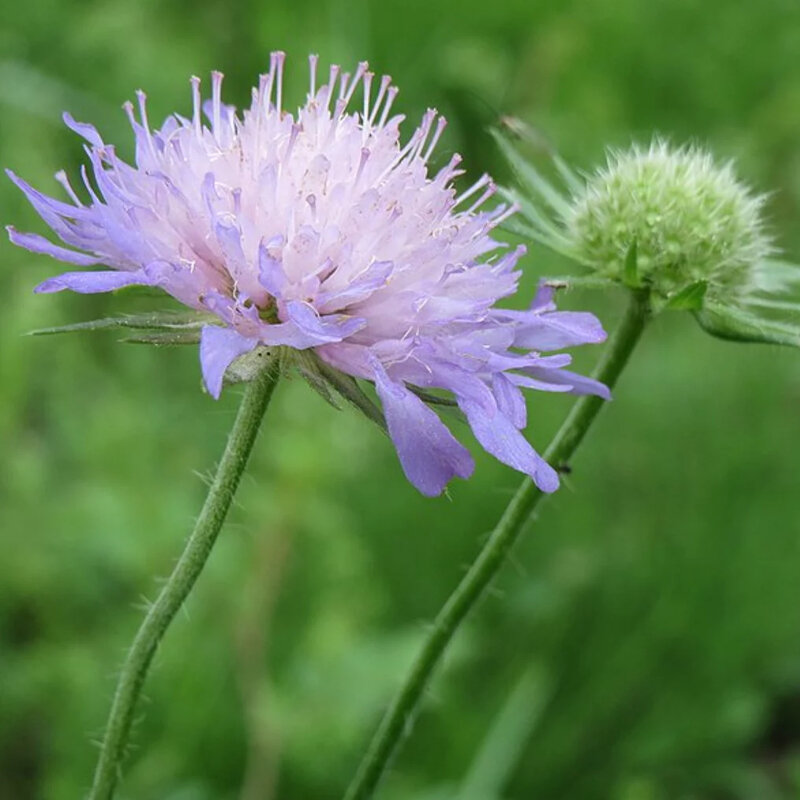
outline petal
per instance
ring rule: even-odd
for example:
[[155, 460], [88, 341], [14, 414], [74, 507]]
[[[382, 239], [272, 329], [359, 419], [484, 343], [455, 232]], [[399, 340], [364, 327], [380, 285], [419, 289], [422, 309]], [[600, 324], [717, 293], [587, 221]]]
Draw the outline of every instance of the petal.
[[556, 306], [554, 300], [555, 288], [540, 280], [530, 308], [532, 311], [547, 312], [555, 310]]
[[219, 399], [226, 370], [235, 359], [253, 350], [259, 344], [257, 339], [244, 337], [235, 330], [214, 325], [209, 325], [202, 328], [200, 346], [200, 359], [204, 382], [208, 391], [215, 399]]
[[561, 393], [570, 393], [571, 385], [565, 385], [555, 380], [551, 380], [552, 375], [552, 371], [545, 370], [541, 372], [542, 377], [538, 379], [527, 374], [523, 374], [509, 373], [508, 377], [515, 385], [534, 390]]
[[64, 273], [49, 279], [40, 284], [33, 290], [37, 293], [50, 293], [65, 290], [69, 290], [83, 294], [89, 294], [106, 292], [133, 285], [149, 285], [150, 281], [143, 270], [127, 271], [111, 270], [107, 271], [81, 271]]
[[606, 400], [612, 400], [611, 392], [608, 387], [604, 384], [591, 378], [563, 369], [553, 370], [545, 368], [531, 367], [522, 371], [534, 378], [553, 384], [559, 384], [567, 386], [570, 393], [579, 395], [594, 394]]
[[502, 373], [495, 373], [492, 382], [493, 393], [497, 403], [498, 409], [510, 419], [517, 429], [525, 428], [527, 416], [525, 400], [520, 390], [509, 377]]
[[100, 148], [104, 147], [104, 143], [96, 128], [90, 124], [77, 122], [68, 112], [64, 112], [62, 118], [66, 126], [76, 133], [95, 147]]
[[394, 268], [394, 261], [375, 261], [360, 275], [356, 277], [344, 288], [337, 291], [323, 292], [318, 296], [315, 305], [323, 313], [340, 309], [367, 299], [378, 289], [385, 285]]
[[436, 413], [402, 384], [391, 380], [377, 359], [373, 359], [376, 389], [383, 406], [389, 433], [396, 449], [405, 475], [418, 490], [427, 496], [438, 496], [454, 476], [468, 478], [474, 470], [474, 462], [468, 450], [458, 442]]
[[485, 450], [507, 465], [530, 476], [541, 491], [548, 493], [555, 491], [559, 485], [558, 474], [532, 447], [522, 434], [518, 431], [510, 419], [498, 409], [492, 416], [487, 415], [484, 408], [460, 397], [458, 401], [478, 441]]
[[556, 350], [586, 343], [598, 343], [606, 340], [606, 334], [599, 320], [592, 313], [564, 311], [547, 313], [511, 313], [518, 323], [515, 333], [514, 346], [523, 348], [543, 351]]
[[263, 242], [259, 247], [259, 281], [262, 287], [271, 295], [277, 298], [281, 298], [286, 287], [287, 283], [287, 279], [279, 260], [270, 255], [269, 250], [269, 243], [265, 244]]
[[10, 241], [14, 244], [35, 253], [48, 255], [58, 260], [82, 266], [91, 266], [100, 263], [100, 259], [87, 254], [71, 250], [54, 244], [38, 234], [18, 232], [13, 226], [6, 226]]
[[320, 316], [313, 307], [306, 303], [298, 301], [291, 301], [286, 304], [286, 311], [290, 321], [303, 333], [320, 344], [338, 341], [347, 338], [365, 326], [366, 322], [363, 318], [338, 315]]

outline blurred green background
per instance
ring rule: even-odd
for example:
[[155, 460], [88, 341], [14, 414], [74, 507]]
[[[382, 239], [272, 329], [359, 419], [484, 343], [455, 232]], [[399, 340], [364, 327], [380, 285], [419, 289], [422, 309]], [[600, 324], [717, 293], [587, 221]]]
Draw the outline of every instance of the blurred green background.
[[[551, 500], [453, 649], [380, 795], [383, 800], [767, 800], [800, 797], [800, 353], [714, 341], [677, 313], [656, 321], [558, 495]], [[75, 175], [82, 156], [79, 141], [59, 123], [62, 109], [92, 122], [127, 154], [131, 138], [120, 104], [141, 87], [149, 93], [151, 120], [190, 108], [189, 75], [222, 69], [228, 99], [242, 104], [273, 48], [289, 52], [288, 93], [301, 101], [308, 51], [347, 65], [365, 58], [401, 86], [398, 107], [415, 120], [426, 106], [437, 106], [451, 121], [437, 158], [461, 151], [473, 177], [485, 169], [509, 178], [485, 129], [503, 114], [518, 115], [576, 166], [590, 168], [609, 146], [660, 134], [709, 145], [761, 191], [772, 191], [769, 209], [776, 238], [789, 256], [800, 257], [800, 11], [796, 0], [675, 0], [325, 1], [110, 0], [100, 3], [33, 0], [4, 6], [0, 38], [0, 162], [49, 192], [62, 165]], [[196, 591], [158, 654], [119, 797], [140, 800], [309, 800], [339, 797], [427, 625], [496, 520], [520, 477], [479, 453], [476, 478], [454, 484], [449, 498], [425, 500], [404, 480], [389, 443], [350, 410], [334, 411], [298, 380], [280, 386], [235, 509]], [[3, 236], [0, 353], [0, 795], [3, 800], [76, 800], [86, 792], [117, 669], [143, 611], [177, 557], [234, 414], [238, 390], [215, 402], [202, 393], [195, 348], [153, 349], [117, 344], [113, 335], [84, 334], [39, 340], [22, 336], [29, 329], [104, 316], [143, 303], [130, 296], [32, 296], [31, 287], [59, 269], [53, 261], [12, 248]], [[529, 437], [542, 447], [568, 408], [568, 397], [531, 397]], [[0, 221], [45, 232], [18, 191], [0, 182]], [[574, 293], [564, 304], [594, 309], [610, 329], [620, 314], [620, 298]], [[521, 300], [528, 299], [538, 275], [565, 267], [535, 246], [526, 260]], [[597, 349], [578, 359], [588, 369]]]

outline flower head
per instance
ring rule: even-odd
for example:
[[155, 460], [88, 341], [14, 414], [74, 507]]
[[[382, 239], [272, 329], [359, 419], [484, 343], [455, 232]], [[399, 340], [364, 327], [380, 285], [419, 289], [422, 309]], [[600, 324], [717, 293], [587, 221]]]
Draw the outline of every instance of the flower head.
[[[310, 57], [310, 84], [306, 104], [294, 114], [285, 111], [282, 94], [283, 53], [275, 53], [252, 96], [252, 105], [240, 115], [221, 100], [222, 74], [213, 73], [211, 99], [202, 103], [199, 78], [192, 78], [192, 117], [170, 116], [157, 131], [149, 127], [144, 94], [138, 93], [138, 115], [125, 105], [136, 139], [135, 167], [122, 161], [94, 128], [65, 116], [66, 124], [85, 139], [95, 181], [81, 172], [89, 202], [82, 201], [62, 172], [57, 175], [70, 202], [46, 197], [10, 172], [10, 176], [66, 246], [9, 228], [12, 242], [82, 267], [104, 264], [109, 270], [68, 272], [43, 282], [36, 291], [104, 292], [131, 285], [159, 286], [189, 308], [216, 315], [201, 331], [200, 358], [206, 388], [217, 398], [231, 363], [261, 347], [311, 351], [326, 364], [353, 377], [374, 382], [391, 436], [407, 477], [425, 494], [438, 495], [451, 478], [471, 475], [473, 459], [419, 394], [431, 389], [451, 392], [481, 445], [503, 462], [530, 475], [545, 492], [557, 488], [558, 476], [519, 432], [527, 423], [522, 388], [606, 395], [605, 387], [564, 369], [570, 356], [541, 353], [605, 339], [602, 327], [590, 313], [555, 311], [551, 289], [541, 288], [528, 311], [498, 309], [495, 302], [516, 292], [519, 273], [514, 267], [524, 248], [509, 250], [493, 238], [493, 230], [514, 211], [514, 207], [483, 208], [496, 189], [487, 175], [458, 195], [451, 182], [461, 173], [457, 155], [435, 173], [428, 163], [446, 122], [430, 109], [407, 142], [400, 139], [401, 116], [391, 113], [397, 91], [386, 76], [377, 83], [363, 62], [351, 76], [332, 66], [324, 84], [317, 85], [317, 57]], [[359, 88], [363, 98], [356, 111], [348, 111]]]
[[772, 252], [771, 240], [765, 232], [761, 214], [764, 197], [752, 194], [736, 177], [731, 164], [717, 165], [709, 154], [695, 147], [671, 148], [664, 142], [657, 139], [646, 149], [635, 146], [629, 150], [610, 152], [606, 166], [589, 176], [582, 188], [574, 194], [563, 221], [566, 235], [582, 261], [607, 277], [622, 280], [626, 255], [635, 241], [637, 249], [639, 277], [652, 283], [655, 291], [665, 296], [698, 281], [707, 281], [709, 297], [731, 299], [744, 295], [751, 287], [754, 268]]

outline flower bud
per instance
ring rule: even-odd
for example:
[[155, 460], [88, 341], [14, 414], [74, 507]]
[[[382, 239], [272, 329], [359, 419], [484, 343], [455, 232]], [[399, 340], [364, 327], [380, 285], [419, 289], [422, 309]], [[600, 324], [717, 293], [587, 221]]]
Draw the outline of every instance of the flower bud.
[[709, 300], [734, 302], [752, 290], [756, 267], [771, 254], [773, 248], [760, 214], [765, 197], [754, 194], [736, 178], [731, 164], [717, 165], [709, 154], [695, 147], [672, 148], [657, 139], [646, 149], [636, 146], [625, 152], [611, 152], [605, 165], [575, 191], [562, 218], [564, 234], [576, 259], [606, 278], [627, 283], [633, 279], [625, 267], [627, 254], [636, 247], [636, 281], [651, 288], [656, 300], [674, 297], [694, 284], [704, 283]]

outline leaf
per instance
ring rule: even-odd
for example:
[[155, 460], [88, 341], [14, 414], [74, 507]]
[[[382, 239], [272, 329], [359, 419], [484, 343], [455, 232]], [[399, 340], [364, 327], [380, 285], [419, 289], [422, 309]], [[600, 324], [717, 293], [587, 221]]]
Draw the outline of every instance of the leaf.
[[698, 311], [702, 309], [705, 296], [708, 286], [706, 281], [700, 280], [685, 287], [670, 297], [665, 306], [666, 309], [675, 310], [687, 310]]
[[641, 283], [638, 272], [638, 266], [637, 243], [634, 239], [629, 248], [625, 258], [623, 276], [625, 284], [632, 288], [641, 288]]
[[33, 330], [28, 333], [35, 336], [85, 331], [108, 330], [127, 328], [158, 331], [199, 330], [214, 319], [213, 315], [195, 311], [162, 310], [137, 314], [129, 314], [120, 316]]
[[706, 302], [702, 310], [695, 312], [695, 317], [702, 328], [715, 337], [727, 340], [757, 343], [764, 343], [800, 347], [800, 325], [781, 321], [766, 319], [746, 310], [717, 303]]

